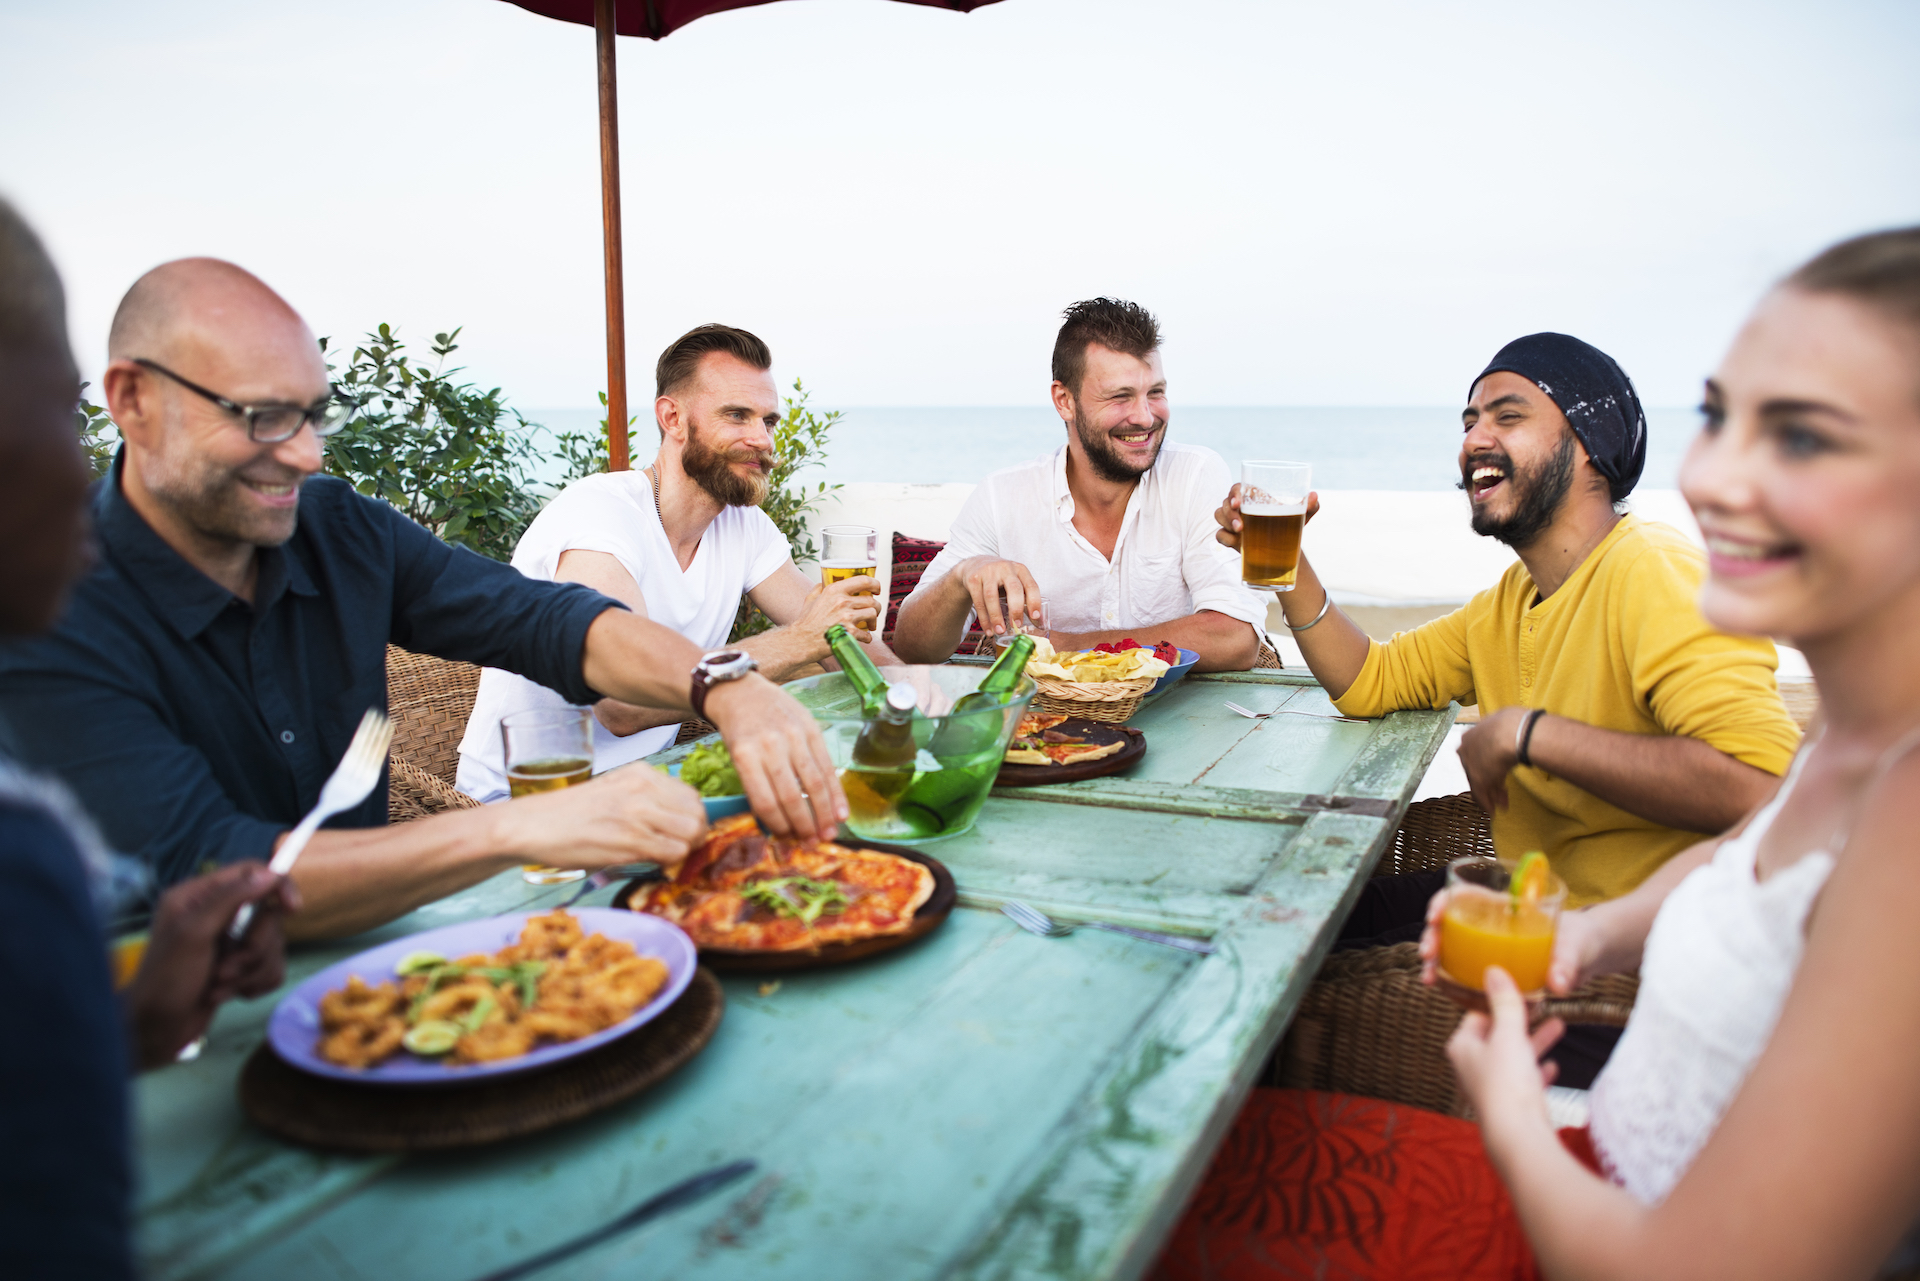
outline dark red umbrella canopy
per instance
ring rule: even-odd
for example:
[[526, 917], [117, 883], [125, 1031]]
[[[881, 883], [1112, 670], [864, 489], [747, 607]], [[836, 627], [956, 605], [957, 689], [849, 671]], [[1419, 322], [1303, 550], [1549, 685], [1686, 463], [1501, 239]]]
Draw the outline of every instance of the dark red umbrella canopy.
[[[618, 9], [616, 34], [660, 39], [699, 18], [715, 13], [774, 2], [770, 0], [627, 0]], [[595, 23], [594, 0], [508, 0], [524, 9], [556, 19], [591, 26]], [[967, 12], [998, 1], [994, 0], [896, 0], [900, 2]]]
[[[620, 203], [618, 125], [615, 55], [616, 35], [640, 36], [657, 40], [705, 15], [773, 2], [767, 0], [597, 0], [507, 0], [523, 9], [550, 18], [595, 27], [599, 93], [608, 362], [609, 467], [616, 472], [629, 467], [627, 430], [628, 416], [624, 321], [624, 281]], [[998, 0], [896, 0], [965, 13]]]

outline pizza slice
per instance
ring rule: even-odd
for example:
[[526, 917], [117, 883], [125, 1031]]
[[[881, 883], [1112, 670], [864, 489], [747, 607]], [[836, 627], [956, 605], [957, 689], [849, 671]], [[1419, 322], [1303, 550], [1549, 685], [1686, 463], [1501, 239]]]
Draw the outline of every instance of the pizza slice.
[[1045, 732], [1062, 724], [1069, 719], [1067, 715], [1030, 709], [1022, 717], [1015, 731], [1015, 738], [1037, 738]]
[[1048, 763], [1062, 765], [1081, 763], [1100, 759], [1119, 753], [1123, 748], [1124, 742], [1112, 742], [1104, 744], [1093, 744], [1082, 742], [1047, 743], [1041, 750]]

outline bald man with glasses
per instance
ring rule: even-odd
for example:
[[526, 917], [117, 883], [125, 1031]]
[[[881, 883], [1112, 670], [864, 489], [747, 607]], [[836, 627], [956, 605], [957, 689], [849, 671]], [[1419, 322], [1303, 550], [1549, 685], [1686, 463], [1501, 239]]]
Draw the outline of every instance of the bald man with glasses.
[[[817, 726], [806, 711], [731, 651], [706, 654], [682, 637], [581, 585], [540, 582], [435, 537], [390, 507], [322, 474], [322, 438], [347, 424], [355, 408], [332, 389], [318, 343], [294, 309], [256, 278], [230, 263], [195, 258], [156, 267], [130, 289], [112, 324], [103, 392], [125, 444], [91, 504], [101, 556], [52, 636], [0, 644], [0, 706], [23, 758], [73, 787], [115, 848], [144, 859], [167, 885], [212, 865], [270, 857], [289, 829], [311, 808], [366, 708], [386, 705], [386, 644], [519, 673], [582, 705], [602, 698], [705, 715], [726, 737], [757, 814], [778, 833], [830, 834], [846, 805]], [[322, 937], [362, 931], [522, 862], [590, 869], [642, 859], [677, 861], [706, 827], [698, 795], [657, 770], [616, 769], [581, 787], [387, 827], [385, 786], [319, 831], [292, 874], [304, 903], [289, 933]]]

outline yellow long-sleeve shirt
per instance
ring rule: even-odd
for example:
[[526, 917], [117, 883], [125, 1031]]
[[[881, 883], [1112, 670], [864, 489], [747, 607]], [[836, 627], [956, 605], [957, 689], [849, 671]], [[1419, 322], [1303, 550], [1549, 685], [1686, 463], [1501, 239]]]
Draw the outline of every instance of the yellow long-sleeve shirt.
[[[1370, 647], [1356, 682], [1335, 704], [1343, 714], [1372, 717], [1399, 709], [1478, 703], [1483, 715], [1518, 704], [1614, 731], [1694, 737], [1747, 764], [1777, 775], [1785, 772], [1800, 737], [1779, 696], [1775, 675], [1778, 659], [1772, 641], [1718, 633], [1700, 615], [1696, 600], [1705, 572], [1704, 555], [1673, 528], [1625, 515], [1559, 590], [1542, 602], [1524, 565], [1517, 562], [1491, 587], [1454, 613]], [[1493, 842], [1503, 858], [1541, 849], [1569, 886], [1572, 906], [1623, 895], [1699, 836], [1641, 819], [1542, 769], [1517, 766], [1506, 779], [1510, 805], [1492, 817]]]

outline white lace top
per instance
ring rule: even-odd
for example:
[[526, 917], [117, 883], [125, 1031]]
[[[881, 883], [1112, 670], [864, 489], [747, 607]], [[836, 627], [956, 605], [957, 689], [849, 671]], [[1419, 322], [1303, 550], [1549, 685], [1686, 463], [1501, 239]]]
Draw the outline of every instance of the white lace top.
[[1630, 1022], [1592, 1090], [1590, 1127], [1595, 1148], [1610, 1176], [1644, 1203], [1657, 1204], [1671, 1192], [1719, 1122], [1772, 1034], [1803, 953], [1806, 919], [1834, 864], [1827, 851], [1811, 851], [1764, 882], [1755, 880], [1756, 849], [1798, 777], [1804, 751], [1773, 799], [1737, 837], [1722, 844], [1711, 863], [1688, 874], [1660, 908], [1645, 944], [1639, 989]]

